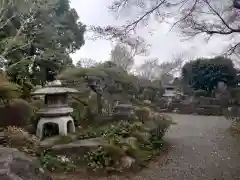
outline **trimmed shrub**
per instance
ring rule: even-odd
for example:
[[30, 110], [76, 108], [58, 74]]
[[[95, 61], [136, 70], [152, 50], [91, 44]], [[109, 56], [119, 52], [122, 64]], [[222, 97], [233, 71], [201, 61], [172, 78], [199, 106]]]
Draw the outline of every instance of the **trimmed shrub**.
[[0, 127], [15, 126], [24, 127], [30, 124], [30, 118], [31, 118], [33, 114], [33, 110], [32, 108], [27, 101], [20, 99], [15, 99], [17, 100], [13, 100], [9, 106], [4, 106], [0, 107], [0, 115], [1, 119], [0, 123]]
[[167, 100], [166, 100], [162, 98], [160, 99], [156, 102], [157, 107], [163, 109], [167, 107]]
[[205, 97], [209, 94], [204, 90], [199, 89], [199, 90], [194, 91], [194, 97]]
[[150, 119], [149, 117], [150, 117], [151, 110], [147, 107], [139, 107], [135, 109], [135, 113], [139, 120], [143, 122], [144, 121], [146, 121]]
[[206, 116], [210, 115], [217, 116], [222, 115], [221, 107], [217, 105], [206, 105], [204, 106], [200, 106], [200, 107], [196, 109], [197, 114], [202, 115], [206, 115]]
[[199, 105], [211, 105], [212, 103], [213, 98], [206, 97], [202, 97], [202, 96], [198, 98], [198, 101]]
[[190, 114], [194, 113], [196, 108], [195, 109], [195, 104], [190, 102], [191, 103], [181, 103], [181, 105], [179, 109], [179, 113], [182, 114]]

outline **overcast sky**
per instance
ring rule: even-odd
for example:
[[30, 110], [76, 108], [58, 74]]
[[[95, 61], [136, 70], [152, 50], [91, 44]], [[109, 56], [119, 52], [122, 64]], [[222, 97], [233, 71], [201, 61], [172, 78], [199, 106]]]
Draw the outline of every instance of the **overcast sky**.
[[[141, 30], [139, 35], [146, 39], [149, 44], [151, 44], [150, 53], [150, 57], [159, 59], [159, 61], [166, 61], [171, 60], [172, 57], [178, 54], [183, 54], [188, 57], [199, 56], [211, 56], [219, 54], [226, 43], [223, 38], [217, 38], [212, 39], [207, 45], [203, 39], [204, 38], [199, 38], [189, 41], [181, 41], [182, 38], [180, 34], [176, 32], [169, 32], [169, 24], [160, 24], [155, 21], [150, 23], [148, 27]], [[115, 24], [117, 23], [121, 23], [120, 20], [116, 20], [113, 15], [109, 13], [107, 8], [111, 0], [71, 0], [71, 4], [73, 8], [75, 8], [79, 15], [81, 22], [87, 25], [98, 25], [102, 26]], [[98, 61], [102, 61], [109, 60], [109, 55], [112, 48], [113, 44], [107, 41], [101, 40], [95, 41], [89, 40], [86, 33], [85, 44], [78, 52], [76, 52], [72, 57], [75, 63], [77, 61], [81, 58], [91, 58]], [[140, 64], [144, 58], [140, 57], [135, 59], [136, 64]]]

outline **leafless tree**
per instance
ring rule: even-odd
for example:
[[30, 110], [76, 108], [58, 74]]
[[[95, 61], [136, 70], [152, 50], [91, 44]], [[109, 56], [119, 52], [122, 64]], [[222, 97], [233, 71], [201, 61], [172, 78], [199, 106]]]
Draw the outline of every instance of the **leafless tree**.
[[158, 59], [146, 59], [144, 63], [143, 64], [139, 66], [138, 70], [139, 74], [145, 78], [152, 80], [161, 80], [163, 84], [169, 83], [173, 80], [176, 73], [180, 72], [181, 69], [184, 61], [184, 56], [182, 52], [181, 54], [177, 54], [173, 55], [173, 57], [171, 61], [161, 62], [158, 61]]
[[137, 53], [138, 52], [134, 49], [130, 49], [125, 45], [121, 43], [118, 43], [113, 49], [111, 52], [111, 61], [115, 63], [118, 66], [124, 69], [125, 71], [129, 71], [132, 67], [134, 63], [134, 58]]
[[77, 67], [88, 68], [95, 66], [98, 64], [96, 61], [91, 59], [92, 58], [81, 58], [76, 64]]
[[182, 67], [184, 60], [184, 54], [180, 53], [181, 54], [175, 54], [172, 56], [172, 60], [171, 61], [163, 62], [160, 64], [159, 63], [159, 68], [163, 70], [161, 71], [165, 71], [163, 72], [166, 73], [173, 74], [179, 71]]
[[137, 68], [138, 70], [138, 74], [144, 78], [151, 80], [153, 80], [156, 75], [156, 68], [158, 64], [158, 59], [154, 58], [152, 59], [146, 59], [143, 64], [142, 64]]
[[173, 23], [172, 27], [180, 27], [184, 35], [188, 37], [193, 37], [200, 34], [205, 34], [208, 40], [214, 35], [229, 36], [229, 38], [235, 38], [234, 42], [230, 42], [230, 45], [227, 51], [227, 54], [240, 53], [240, 41], [239, 37], [240, 33], [240, 11], [235, 2], [239, 0], [232, 1], [234, 0], [115, 0], [109, 8], [114, 12], [120, 15], [127, 10], [131, 10], [131, 12], [136, 12], [135, 18], [128, 20], [124, 26], [120, 28], [122, 31], [118, 30], [123, 34], [127, 34], [133, 31], [143, 22], [146, 26], [148, 21], [154, 17], [161, 22], [167, 20], [169, 17], [174, 18], [175, 22]]
[[177, 54], [173, 55], [173, 57], [171, 61], [163, 62], [158, 65], [158, 75], [157, 79], [161, 80], [163, 84], [167, 84], [174, 80], [174, 76], [175, 77], [177, 73], [179, 73], [182, 67], [184, 61], [184, 57], [182, 53], [181, 54]]
[[147, 44], [145, 40], [141, 37], [136, 35], [125, 33], [121, 27], [115, 27], [109, 26], [105, 27], [95, 26], [90, 26], [88, 29], [88, 31], [93, 32], [92, 40], [101, 39], [103, 39], [115, 42], [119, 42], [126, 45], [129, 48], [136, 52], [137, 55], [146, 55], [148, 54], [148, 50], [150, 46], [151, 45]]

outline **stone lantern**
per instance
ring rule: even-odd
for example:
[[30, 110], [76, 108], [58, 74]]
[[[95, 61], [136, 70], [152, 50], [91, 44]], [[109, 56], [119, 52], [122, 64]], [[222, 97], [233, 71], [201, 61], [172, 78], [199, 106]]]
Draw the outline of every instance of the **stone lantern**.
[[39, 89], [32, 93], [32, 95], [35, 95], [44, 96], [44, 100], [46, 107], [39, 110], [37, 113], [40, 117], [40, 119], [37, 126], [37, 131], [36, 135], [41, 139], [43, 138], [43, 134], [44, 126], [47, 124], [54, 124], [58, 125], [59, 133], [59, 134], [64, 136], [68, 134], [68, 132], [70, 133], [74, 133], [75, 131], [75, 127], [73, 119], [70, 115], [70, 113], [74, 112], [72, 108], [68, 106], [68, 94], [77, 93], [78, 91], [74, 89], [62, 87], [61, 82], [57, 80], [47, 84], [45, 87]]

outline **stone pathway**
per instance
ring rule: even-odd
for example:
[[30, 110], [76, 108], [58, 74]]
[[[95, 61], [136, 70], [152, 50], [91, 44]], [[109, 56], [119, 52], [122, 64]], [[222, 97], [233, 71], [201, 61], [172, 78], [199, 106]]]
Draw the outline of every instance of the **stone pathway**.
[[229, 132], [228, 129], [231, 124], [231, 122], [222, 117], [214, 117], [186, 115], [169, 114], [177, 124], [171, 127], [165, 138], [173, 146], [168, 155], [166, 164], [161, 167], [155, 166], [141, 172], [138, 177], [133, 179], [150, 180], [240, 180], [240, 139], [236, 137], [232, 137]]
[[215, 117], [171, 114], [167, 114], [173, 117], [173, 120], [178, 124], [171, 126], [165, 138], [173, 146], [165, 158], [161, 158], [158, 162], [152, 163], [150, 167], [133, 176], [125, 177], [112, 176], [107, 178], [93, 178], [103, 180], [107, 179], [112, 180], [117, 180], [121, 179], [128, 180], [240, 180], [240, 138], [231, 136], [228, 130], [231, 125], [231, 122], [222, 117]]

